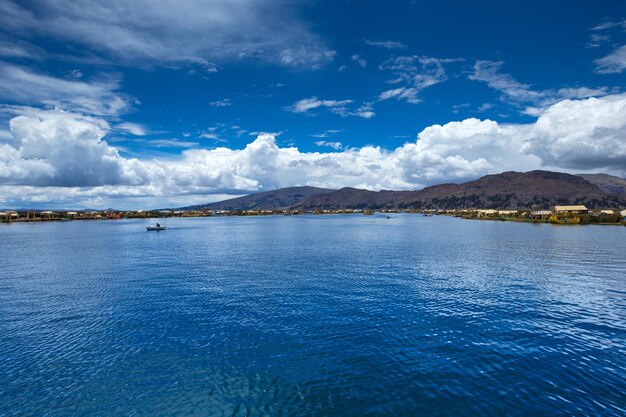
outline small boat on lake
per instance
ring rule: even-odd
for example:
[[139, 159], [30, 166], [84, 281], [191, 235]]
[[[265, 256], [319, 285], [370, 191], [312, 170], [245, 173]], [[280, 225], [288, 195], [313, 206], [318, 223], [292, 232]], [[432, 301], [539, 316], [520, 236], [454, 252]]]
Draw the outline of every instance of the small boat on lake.
[[164, 226], [162, 226], [158, 223], [157, 222], [156, 226], [147, 226], [146, 229], [148, 231], [158, 231], [165, 230], [168, 228]]

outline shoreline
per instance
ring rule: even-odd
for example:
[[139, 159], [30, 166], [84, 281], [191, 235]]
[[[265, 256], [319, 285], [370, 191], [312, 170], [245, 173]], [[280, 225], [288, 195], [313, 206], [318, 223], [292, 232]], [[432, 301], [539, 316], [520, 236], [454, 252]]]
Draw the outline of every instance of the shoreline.
[[[502, 216], [479, 216], [480, 210], [476, 210], [472, 214], [468, 214], [466, 209], [462, 210], [382, 210], [343, 209], [339, 210], [309, 210], [305, 211], [289, 210], [261, 210], [255, 211], [251, 210], [235, 211], [199, 212], [163, 213], [159, 211], [146, 212], [139, 215], [135, 212], [121, 212], [105, 214], [90, 212], [80, 213], [70, 216], [54, 216], [38, 217], [32, 212], [24, 217], [0, 218], [0, 224], [13, 224], [80, 221], [98, 221], [132, 219], [142, 219], [146, 220], [176, 218], [234, 217], [287, 216], [312, 215], [372, 215], [407, 214], [424, 217], [437, 216], [457, 217], [466, 220], [492, 221], [537, 224], [549, 224], [563, 226], [580, 226], [593, 225], [616, 226], [626, 226], [626, 218], [620, 215], [614, 214], [613, 218], [585, 215], [584, 221], [578, 221], [574, 223], [565, 223], [553, 222], [550, 218], [534, 219], [521, 216], [512, 216], [510, 210], [506, 210], [507, 214]], [[515, 211], [520, 214], [529, 213], [528, 211]]]

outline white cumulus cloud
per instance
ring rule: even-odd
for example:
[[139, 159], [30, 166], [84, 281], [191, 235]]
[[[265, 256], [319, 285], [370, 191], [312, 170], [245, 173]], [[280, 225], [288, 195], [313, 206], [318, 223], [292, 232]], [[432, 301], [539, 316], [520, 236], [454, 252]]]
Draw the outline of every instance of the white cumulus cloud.
[[626, 174], [626, 94], [597, 98], [591, 98], [584, 100], [564, 100], [549, 107], [539, 118], [533, 126], [531, 136], [524, 149], [528, 153], [532, 153], [540, 157], [544, 165], [573, 170], [600, 169]]
[[604, 172], [626, 176], [626, 93], [595, 98], [561, 101], [548, 107], [532, 124], [502, 124], [495, 121], [472, 118], [427, 127], [417, 134], [417, 140], [390, 150], [375, 146], [345, 148], [337, 141], [319, 141], [316, 145], [334, 148], [333, 152], [304, 152], [295, 147], [280, 147], [273, 134], [261, 134], [244, 148], [186, 149], [175, 157], [140, 160], [122, 157], [105, 139], [111, 127], [100, 119], [59, 111], [31, 111], [10, 120], [12, 142], [0, 144], [0, 201], [5, 205], [11, 203], [60, 202], [86, 205], [98, 203], [103, 207], [126, 201], [138, 206], [141, 202], [176, 201], [180, 204], [211, 200], [211, 195], [238, 194], [298, 185], [308, 185], [335, 188], [347, 186], [371, 189], [417, 189], [431, 184], [470, 180], [486, 174], [511, 170], [524, 171], [542, 168], [575, 172]]
[[35, 115], [14, 117], [10, 122], [10, 127], [13, 138], [12, 144], [4, 144], [0, 153], [0, 177], [2, 183], [41, 186], [53, 185], [64, 186], [94, 186], [108, 184], [114, 185], [138, 183], [142, 180], [125, 168], [131, 160], [122, 159], [115, 148], [109, 146], [103, 139], [108, 129], [107, 123], [100, 120], [62, 112], [48, 111]]

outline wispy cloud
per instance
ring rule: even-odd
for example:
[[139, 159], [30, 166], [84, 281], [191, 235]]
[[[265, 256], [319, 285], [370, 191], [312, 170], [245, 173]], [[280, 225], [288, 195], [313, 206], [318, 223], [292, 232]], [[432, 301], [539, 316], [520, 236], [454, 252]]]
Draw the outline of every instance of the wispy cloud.
[[45, 51], [40, 48], [33, 45], [29, 42], [21, 40], [4, 38], [0, 34], [0, 56], [11, 58], [27, 58], [39, 60], [45, 55]]
[[200, 145], [196, 142], [186, 141], [182, 141], [174, 139], [153, 139], [145, 142], [149, 145], [158, 148], [190, 148]]
[[597, 48], [610, 41], [610, 36], [606, 35], [607, 34], [592, 33], [590, 36], [589, 40], [586, 45], [589, 48]]
[[613, 51], [609, 54], [603, 57], [596, 60], [595, 61], [596, 66], [595, 70], [597, 73], [604, 74], [622, 73], [626, 68], [626, 45], [623, 45]]
[[349, 114], [351, 115], [359, 117], [366, 119], [370, 119], [374, 117], [375, 115], [373, 104], [373, 103], [369, 102], [365, 102], [367, 103], [364, 103], [353, 112]]
[[591, 28], [592, 31], [605, 31], [610, 29], [617, 28], [626, 29], [626, 20], [618, 21], [611, 20], [607, 20]]
[[254, 131], [248, 132], [248, 136], [255, 137], [267, 135], [274, 137], [278, 137], [282, 135], [286, 132], [286, 130], [282, 130], [282, 131], [273, 132], [263, 131]]
[[[611, 45], [614, 49], [605, 56], [595, 60], [595, 72], [601, 74], [611, 74], [623, 72], [626, 68], [626, 45], [623, 44], [623, 36], [626, 31], [626, 19], [624, 20], [606, 20], [590, 29], [591, 33], [590, 38], [586, 46], [590, 48], [598, 48], [605, 45]], [[613, 40], [619, 37], [619, 42]]]
[[469, 79], [486, 83], [491, 88], [499, 91], [509, 98], [517, 102], [536, 102], [545, 97], [545, 93], [532, 90], [530, 85], [518, 82], [511, 75], [499, 72], [504, 62], [486, 61], [475, 61], [473, 74], [469, 75]]
[[406, 49], [407, 47], [408, 46], [400, 42], [388, 40], [383, 41], [379, 40], [365, 40], [364, 42], [369, 45], [372, 46], [381, 47], [383, 48], [392, 50], [397, 49]]
[[202, 73], [211, 74], [219, 72], [218, 66], [215, 63], [211, 62], [204, 58], [194, 57], [188, 59], [189, 63], [196, 66], [197, 68], [201, 69]]
[[333, 142], [326, 141], [322, 140], [314, 142], [315, 144], [316, 145], [322, 147], [329, 147], [338, 150], [342, 149], [343, 147], [342, 143], [337, 141]]
[[48, 2], [5, 0], [0, 3], [0, 26], [13, 34], [25, 33], [53, 38], [69, 44], [68, 51], [87, 48], [97, 54], [125, 64], [138, 66], [170, 64], [184, 62], [206, 64], [204, 71], [214, 72], [213, 62], [234, 59], [257, 59], [281, 65], [318, 68], [332, 60], [335, 55], [299, 16], [296, 5], [280, 0], [240, 0], [218, 1], [190, 0], [182, 2], [174, 0], [162, 0], [155, 5], [151, 0], [111, 0], [95, 4], [88, 0], [78, 0], [70, 2]]
[[360, 56], [362, 55], [356, 54], [355, 54], [351, 56], [352, 61], [356, 62], [357, 64], [363, 68], [365, 68], [367, 65], [367, 61]]
[[325, 107], [337, 111], [340, 109], [345, 109], [345, 106], [353, 102], [352, 100], [321, 100], [314, 96], [309, 98], [303, 99], [298, 101], [288, 108], [291, 111], [295, 113], [304, 113], [310, 110], [315, 109], [321, 107]]
[[232, 103], [230, 99], [225, 99], [221, 100], [215, 101], [208, 103], [211, 105], [209, 106], [218, 107], [227, 107], [232, 105]]
[[600, 97], [608, 94], [612, 91], [606, 87], [591, 88], [585, 87], [581, 87], [554, 89], [547, 89], [543, 90], [535, 89], [529, 84], [519, 82], [509, 74], [499, 72], [504, 62], [488, 61], [477, 61], [474, 65], [474, 72], [468, 76], [469, 79], [485, 83], [489, 87], [501, 93], [501, 100], [508, 103], [521, 108], [522, 113], [536, 116], [542, 113], [545, 108], [563, 99], [578, 99], [592, 97]]
[[84, 76], [83, 72], [77, 69], [74, 69], [68, 72], [69, 77], [70, 76], [77, 79], [81, 78]]
[[484, 112], [493, 108], [494, 107], [493, 104], [489, 103], [484, 103], [478, 107], [477, 111], [480, 112]]
[[379, 66], [380, 70], [387, 71], [393, 74], [394, 78], [387, 82], [393, 84], [403, 83], [403, 87], [387, 90], [379, 94], [378, 100], [387, 100], [393, 98], [399, 100], [404, 100], [412, 104], [417, 104], [421, 102], [417, 95], [423, 90], [447, 80], [448, 78], [444, 65], [456, 62], [460, 62], [464, 59], [456, 58], [440, 58], [412, 55], [414, 56], [400, 56], [388, 59]]
[[219, 134], [217, 133], [218, 129], [217, 127], [210, 127], [207, 132], [201, 133], [199, 136], [200, 138], [205, 139], [212, 140], [218, 142], [224, 142], [224, 143], [228, 142], [227, 140], [221, 137], [221, 136], [224, 132], [223, 131]]
[[321, 139], [330, 137], [345, 131], [342, 129], [329, 129], [319, 133], [309, 134], [310, 137], [319, 138]]
[[127, 133], [137, 136], [144, 136], [149, 132], [143, 125], [135, 123], [123, 122], [116, 125], [115, 126], [116, 129], [121, 130]]
[[471, 105], [470, 103], [461, 103], [463, 104], [459, 104], [453, 105], [452, 109], [452, 113], [457, 114], [463, 109], [466, 109], [472, 106]]
[[128, 108], [130, 104], [130, 99], [124, 95], [117, 92], [120, 82], [118, 78], [112, 77], [107, 79], [87, 81], [59, 78], [44, 74], [16, 65], [0, 62], [0, 99], [27, 105], [47, 105], [59, 107], [72, 111], [77, 111], [99, 116], [116, 116]]
[[306, 113], [312, 110], [320, 108], [326, 108], [332, 113], [343, 117], [354, 116], [369, 119], [375, 116], [373, 109], [373, 104], [370, 102], [365, 102], [355, 109], [354, 107], [350, 108], [349, 105], [353, 103], [353, 100], [321, 100], [314, 96], [309, 98], [300, 100], [292, 105], [286, 108], [286, 110], [296, 113]]
[[312, 69], [318, 69], [334, 59], [336, 55], [335, 51], [303, 46], [302, 46], [285, 49], [278, 54], [278, 61], [285, 66], [302, 67], [308, 67]]
[[381, 92], [378, 97], [378, 101], [382, 101], [390, 99], [405, 100], [409, 103], [414, 104], [418, 104], [422, 101], [418, 97], [418, 92], [417, 88], [411, 87], [399, 87], [401, 88], [392, 89]]

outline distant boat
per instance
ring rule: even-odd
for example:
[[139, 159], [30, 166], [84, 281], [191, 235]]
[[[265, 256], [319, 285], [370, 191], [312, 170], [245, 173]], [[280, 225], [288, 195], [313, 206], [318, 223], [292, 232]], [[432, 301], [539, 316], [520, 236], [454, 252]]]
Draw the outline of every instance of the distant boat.
[[146, 229], [148, 231], [158, 231], [165, 230], [168, 228], [164, 226], [156, 225], [158, 226], [147, 226]]

